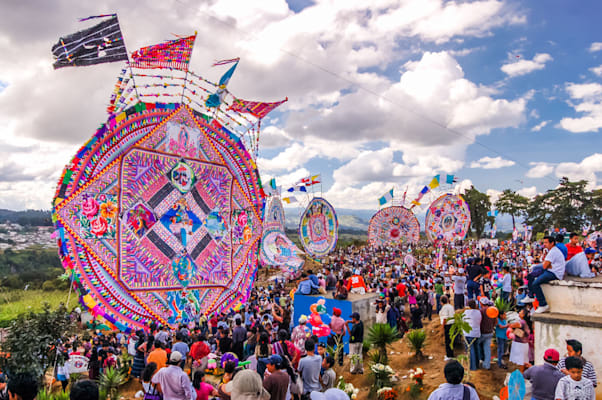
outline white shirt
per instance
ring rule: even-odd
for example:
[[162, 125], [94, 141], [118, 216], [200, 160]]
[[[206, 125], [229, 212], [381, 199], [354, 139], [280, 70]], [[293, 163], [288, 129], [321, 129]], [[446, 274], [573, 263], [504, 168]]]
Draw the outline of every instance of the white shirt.
[[502, 291], [510, 293], [512, 292], [512, 277], [510, 273], [507, 273], [503, 275], [502, 282]]
[[570, 375], [560, 379], [556, 387], [555, 395], [555, 399], [566, 400], [595, 400], [595, 391], [592, 383], [588, 378], [583, 378], [579, 381], [573, 380]]
[[563, 279], [565, 272], [565, 261], [564, 256], [560, 250], [555, 246], [548, 252], [545, 258], [545, 261], [549, 261], [551, 264], [551, 268], [549, 269], [559, 280]]
[[442, 325], [444, 322], [444, 320], [447, 320], [446, 325], [450, 325], [453, 324], [453, 320], [455, 311], [453, 306], [451, 304], [447, 303], [447, 304], [443, 305], [439, 313], [440, 320]]
[[471, 327], [471, 331], [466, 333], [465, 332], [465, 337], [470, 337], [472, 338], [477, 337], [477, 338], [481, 336], [480, 326], [482, 318], [482, 315], [479, 309], [469, 309], [464, 312], [464, 320], [469, 323]]

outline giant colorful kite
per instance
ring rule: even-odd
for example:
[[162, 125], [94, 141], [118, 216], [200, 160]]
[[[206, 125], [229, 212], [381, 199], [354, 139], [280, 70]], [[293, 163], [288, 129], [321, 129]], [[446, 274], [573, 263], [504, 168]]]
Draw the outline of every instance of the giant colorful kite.
[[375, 247], [397, 245], [404, 243], [417, 243], [419, 239], [420, 229], [420, 225], [417, 219], [411, 211], [404, 207], [400, 206], [392, 206], [380, 210], [371, 218], [368, 229], [368, 240], [370, 245]]
[[425, 229], [428, 239], [432, 242], [452, 242], [455, 240], [463, 240], [467, 234], [470, 227], [471, 219], [469, 207], [463, 198], [459, 195], [445, 194], [434, 201], [428, 208], [425, 221]]
[[[194, 36], [144, 48], [134, 53], [129, 67], [122, 70], [108, 108], [109, 118], [77, 153], [60, 178], [53, 204], [53, 214], [62, 262], [73, 282], [81, 291], [81, 303], [125, 332], [155, 322], [173, 325], [197, 320], [200, 315], [230, 308], [245, 301], [251, 290], [258, 261], [264, 195], [254, 159], [243, 139], [251, 137], [250, 148], [256, 147], [260, 118], [281, 103], [252, 103], [265, 110], [261, 115], [247, 114], [248, 110], [226, 110], [235, 98], [226, 90], [226, 84], [216, 85], [188, 70]], [[205, 106], [207, 97], [220, 90], [220, 103], [212, 107]], [[238, 63], [238, 58], [215, 63], [219, 65]], [[83, 40], [78, 33], [74, 38], [74, 46]], [[233, 66], [226, 74], [232, 75]], [[79, 57], [74, 53], [66, 57]]]
[[330, 253], [335, 247], [338, 237], [338, 220], [333, 206], [323, 198], [315, 197], [309, 203], [300, 220], [299, 229], [299, 234], [301, 242], [306, 252], [315, 257], [323, 257]]
[[285, 235], [285, 228], [284, 211], [280, 199], [276, 196], [272, 196], [267, 204], [263, 224], [263, 231], [260, 252], [260, 260], [263, 265], [279, 267], [284, 275], [289, 279], [295, 278], [304, 264], [304, 259], [300, 256], [304, 253]]

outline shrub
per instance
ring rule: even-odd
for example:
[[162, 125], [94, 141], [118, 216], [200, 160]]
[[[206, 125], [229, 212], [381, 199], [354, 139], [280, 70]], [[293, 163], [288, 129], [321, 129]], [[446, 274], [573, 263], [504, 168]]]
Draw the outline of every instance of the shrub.
[[379, 362], [384, 364], [388, 364], [387, 346], [395, 342], [398, 338], [398, 333], [396, 328], [392, 328], [389, 324], [373, 324], [368, 333], [367, 339], [370, 344], [377, 348], [380, 358]]
[[407, 338], [409, 347], [415, 352], [414, 357], [422, 357], [423, 355], [422, 351], [425, 345], [426, 339], [426, 332], [422, 329], [418, 329], [414, 330], [410, 330], [405, 337]]
[[99, 382], [99, 390], [105, 392], [110, 400], [119, 400], [119, 389], [121, 385], [125, 383], [126, 379], [125, 374], [118, 369], [112, 368], [107, 368], [104, 372], [100, 377]]
[[52, 291], [56, 290], [56, 285], [54, 281], [52, 280], [48, 280], [50, 281], [45, 281], [42, 285], [42, 290], [45, 291]]

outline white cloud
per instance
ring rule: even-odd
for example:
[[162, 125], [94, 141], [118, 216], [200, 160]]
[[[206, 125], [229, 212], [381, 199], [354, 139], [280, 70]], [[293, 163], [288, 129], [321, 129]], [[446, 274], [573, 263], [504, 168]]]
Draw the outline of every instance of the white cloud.
[[485, 191], [487, 192], [486, 193], [489, 197], [490, 201], [492, 205], [497, 201], [499, 197], [502, 193], [502, 191], [493, 189], [489, 189]]
[[581, 84], [567, 83], [566, 90], [570, 96], [576, 103], [569, 102], [576, 112], [583, 113], [583, 117], [574, 118], [566, 117], [561, 119], [560, 124], [562, 128], [574, 133], [589, 132], [596, 131], [602, 128], [602, 84], [596, 83], [587, 83]]
[[537, 132], [541, 131], [544, 127], [548, 125], [550, 121], [543, 121], [531, 128], [531, 131], [536, 132]]
[[596, 75], [600, 77], [602, 77], [602, 65], [601, 65], [597, 67], [593, 67], [589, 69], [592, 72]]
[[518, 190], [516, 192], [521, 195], [530, 199], [535, 197], [538, 193], [536, 186], [532, 186], [530, 187], [525, 187]]
[[504, 64], [501, 68], [502, 71], [511, 77], [525, 75], [532, 72], [537, 70], [541, 70], [545, 68], [546, 63], [552, 61], [553, 59], [550, 54], [544, 53], [539, 53], [534, 56], [532, 60], [525, 59], [521, 59]]
[[589, 50], [591, 52], [596, 52], [602, 50], [602, 42], [594, 42], [590, 45]]
[[472, 168], [495, 169], [503, 168], [508, 167], [515, 165], [515, 162], [511, 160], [504, 160], [501, 156], [493, 157], [489, 157], [487, 156], [482, 158], [477, 161], [473, 161], [470, 166]]
[[[142, 7], [133, 3], [108, 0], [91, 8], [89, 4], [69, 0], [57, 3], [40, 2], [32, 6], [16, 7], [6, 2], [0, 4], [0, 12], [5, 18], [0, 30], [0, 41], [2, 81], [8, 85], [0, 94], [0, 137], [20, 146], [31, 139], [35, 145], [28, 150], [27, 157], [14, 156], [0, 166], [0, 190], [0, 204], [16, 208], [31, 207], [47, 208], [53, 196], [56, 179], [79, 145], [86, 141], [106, 118], [104, 111], [121, 65], [113, 63], [81, 68], [52, 69], [49, 48], [53, 39], [92, 25], [77, 22], [77, 17], [113, 10], [119, 14], [122, 30], [130, 51], [171, 38], [171, 32], [184, 34], [198, 30], [198, 35], [190, 69], [215, 82], [223, 72], [223, 68], [209, 68], [213, 60], [241, 56], [241, 62], [227, 89], [240, 98], [274, 101], [289, 95], [290, 101], [280, 109], [284, 114], [280, 123], [265, 124], [260, 141], [261, 148], [289, 146], [273, 158], [257, 160], [263, 174], [295, 174], [317, 157], [348, 162], [368, 148], [367, 143], [375, 141], [403, 154], [403, 162], [394, 163], [391, 174], [395, 178], [406, 173], [420, 174], [462, 166], [465, 150], [477, 137], [497, 128], [518, 126], [524, 119], [527, 98], [504, 99], [492, 90], [466, 78], [459, 63], [447, 52], [428, 53], [408, 67], [398, 81], [393, 82], [382, 72], [385, 68], [396, 67], [423, 43], [437, 44], [490, 35], [497, 28], [526, 23], [524, 13], [502, 1], [443, 2], [439, 0], [316, 1], [298, 13], [291, 12], [285, 0], [253, 2], [232, 0], [157, 2]], [[399, 42], [408, 39], [419, 43], [411, 49], [400, 51]], [[39, 190], [33, 195], [27, 183], [32, 179]], [[378, 184], [359, 191], [357, 195], [368, 195]], [[461, 131], [460, 138], [441, 126]], [[29, 25], [21, 24], [24, 13], [28, 15]], [[431, 117], [437, 124], [426, 121], [421, 115]], [[433, 150], [441, 159], [431, 159]], [[21, 185], [8, 182], [18, 178]], [[49, 21], [48, 14], [58, 16]]]
[[529, 178], [541, 178], [552, 173], [554, 170], [554, 165], [544, 162], [529, 162], [532, 167], [525, 175]]
[[584, 179], [589, 181], [589, 187], [594, 188], [597, 182], [596, 173], [602, 172], [602, 153], [596, 153], [584, 158], [580, 163], [568, 162], [559, 163], [555, 171], [555, 175], [558, 177], [567, 177], [571, 180], [579, 180]]

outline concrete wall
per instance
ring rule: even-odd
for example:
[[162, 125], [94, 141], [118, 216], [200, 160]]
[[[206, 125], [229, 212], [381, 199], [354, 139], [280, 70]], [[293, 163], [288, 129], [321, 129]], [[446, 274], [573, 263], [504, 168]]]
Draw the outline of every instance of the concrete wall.
[[553, 281], [548, 284], [542, 285], [543, 291], [552, 313], [559, 313], [598, 317], [602, 317], [602, 282], [598, 282], [590, 280], [561, 280], [559, 281]]

